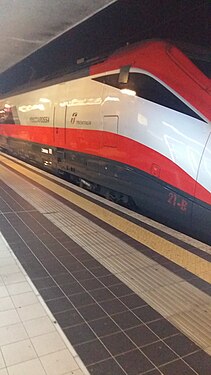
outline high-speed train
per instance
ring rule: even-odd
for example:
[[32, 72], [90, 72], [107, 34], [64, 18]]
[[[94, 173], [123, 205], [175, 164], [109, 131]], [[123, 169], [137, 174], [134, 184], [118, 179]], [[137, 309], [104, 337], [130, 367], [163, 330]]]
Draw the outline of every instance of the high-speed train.
[[6, 97], [0, 98], [0, 144], [1, 150], [48, 169], [113, 200], [127, 205], [132, 203], [146, 215], [211, 244], [211, 80], [205, 75], [178, 49], [170, 43], [162, 41], [146, 41], [120, 50], [95, 65], [80, 69], [56, 80], [44, 80], [36, 85], [17, 91]]

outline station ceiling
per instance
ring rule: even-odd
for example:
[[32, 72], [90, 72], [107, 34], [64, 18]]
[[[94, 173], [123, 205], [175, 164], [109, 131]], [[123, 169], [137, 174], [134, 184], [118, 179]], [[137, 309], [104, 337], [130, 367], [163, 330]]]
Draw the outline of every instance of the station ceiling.
[[14, 65], [62, 34], [109, 5], [115, 0], [93, 0], [91, 1], [79, 0], [6, 0], [0, 0], [0, 23], [1, 27], [0, 40], [0, 73]]
[[93, 64], [121, 47], [147, 39], [160, 39], [169, 40], [183, 50], [206, 75], [211, 77], [211, 24], [210, 20], [211, 8], [211, 0], [205, 0], [115, 0], [0, 0], [0, 19], [1, 23], [0, 44], [0, 94], [3, 95], [25, 85], [31, 85], [34, 81], [51, 78], [55, 75], [60, 75], [78, 69], [77, 60], [84, 60], [86, 64]]

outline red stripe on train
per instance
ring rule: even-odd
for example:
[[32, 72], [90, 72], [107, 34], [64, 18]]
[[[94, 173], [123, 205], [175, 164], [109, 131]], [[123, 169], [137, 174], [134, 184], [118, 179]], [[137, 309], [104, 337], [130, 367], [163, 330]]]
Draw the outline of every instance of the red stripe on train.
[[197, 184], [197, 198], [209, 204], [211, 203], [211, 196], [210, 192], [198, 183], [182, 169], [166, 157], [150, 148], [133, 140], [116, 134], [104, 132], [96, 130], [72, 129], [66, 129], [66, 133], [63, 128], [56, 128], [58, 133], [51, 127], [8, 125], [0, 125], [0, 135], [20, 139], [31, 142], [39, 143], [45, 145], [53, 146], [97, 156], [123, 163], [139, 169], [149, 174], [154, 175], [166, 183], [171, 185], [194, 197], [195, 188]]

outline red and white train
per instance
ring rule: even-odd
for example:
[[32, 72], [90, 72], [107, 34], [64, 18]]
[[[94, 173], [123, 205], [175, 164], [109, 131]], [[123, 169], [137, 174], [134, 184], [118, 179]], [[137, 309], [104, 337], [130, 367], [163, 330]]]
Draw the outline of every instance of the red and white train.
[[49, 169], [56, 173], [63, 174], [99, 193], [111, 197], [115, 200], [126, 203], [131, 200], [147, 215], [211, 244], [211, 81], [179, 50], [171, 44], [161, 41], [146, 41], [136, 45], [128, 47], [112, 55], [100, 63], [59, 78], [57, 81], [43, 81], [39, 85], [0, 99], [0, 146], [2, 150]]

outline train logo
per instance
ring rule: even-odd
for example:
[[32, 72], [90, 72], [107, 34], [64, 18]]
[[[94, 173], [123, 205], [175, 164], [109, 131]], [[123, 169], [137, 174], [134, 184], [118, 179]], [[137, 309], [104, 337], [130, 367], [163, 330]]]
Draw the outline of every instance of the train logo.
[[73, 125], [75, 124], [76, 118], [78, 114], [77, 112], [73, 112], [71, 118], [70, 123], [71, 121], [72, 126]]

